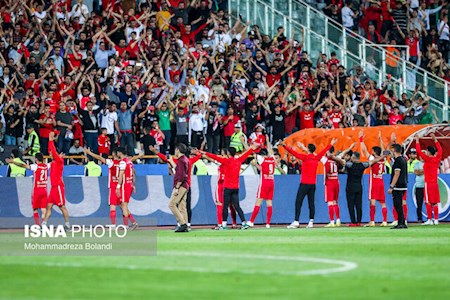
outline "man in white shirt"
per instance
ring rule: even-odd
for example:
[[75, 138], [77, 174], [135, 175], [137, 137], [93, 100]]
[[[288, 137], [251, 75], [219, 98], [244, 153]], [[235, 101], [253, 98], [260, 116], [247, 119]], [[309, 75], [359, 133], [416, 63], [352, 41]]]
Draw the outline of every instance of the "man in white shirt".
[[111, 149], [114, 149], [115, 145], [115, 137], [114, 135], [115, 129], [119, 132], [118, 116], [116, 110], [116, 104], [114, 103], [110, 103], [110, 104], [106, 106], [101, 114], [101, 128], [106, 128], [107, 130], [107, 135], [109, 138], [111, 142]]
[[355, 14], [351, 8], [352, 8], [353, 4], [352, 0], [346, 0], [345, 2], [345, 6], [343, 7], [341, 11], [342, 19], [343, 26], [350, 30], [353, 30], [354, 28], [354, 20], [357, 16], [357, 14]]
[[219, 31], [215, 32], [215, 44], [218, 48], [218, 51], [222, 53], [225, 52], [226, 48], [226, 47], [230, 45], [232, 40], [229, 34], [224, 32], [224, 26], [223, 24], [219, 24], [218, 26], [218, 30]]
[[442, 5], [437, 7], [433, 9], [426, 9], [427, 5], [426, 1], [422, 1], [422, 2], [418, 11], [418, 15], [421, 20], [425, 23], [425, 28], [428, 32], [430, 29], [430, 15], [435, 14], [441, 10], [442, 9]]
[[191, 146], [192, 147], [197, 148], [199, 149], [204, 139], [205, 112], [199, 110], [199, 105], [197, 104], [193, 104], [192, 107], [192, 111], [189, 118], [189, 142]]
[[77, 0], [77, 4], [74, 5], [71, 12], [70, 13], [70, 18], [79, 17], [79, 24], [84, 24], [86, 20], [89, 16], [89, 11], [88, 7], [84, 4], [83, 5], [83, 0]]

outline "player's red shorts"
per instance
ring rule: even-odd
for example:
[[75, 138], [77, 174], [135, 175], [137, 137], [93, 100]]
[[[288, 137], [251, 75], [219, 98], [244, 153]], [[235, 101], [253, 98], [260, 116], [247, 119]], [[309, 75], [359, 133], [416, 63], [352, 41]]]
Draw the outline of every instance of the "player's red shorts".
[[257, 194], [257, 199], [273, 200], [274, 190], [274, 181], [272, 180], [262, 180], [262, 181], [259, 186]]
[[339, 193], [339, 184], [338, 182], [334, 183], [333, 182], [329, 182], [325, 184], [325, 202], [327, 202], [338, 201]]
[[438, 183], [425, 183], [424, 196], [426, 204], [427, 203], [434, 204], [436, 204], [440, 203], [440, 196]]
[[369, 200], [377, 200], [380, 202], [386, 202], [386, 198], [385, 193], [384, 183], [377, 182], [371, 181], [369, 184]]
[[121, 195], [120, 202], [122, 202], [129, 203], [133, 189], [132, 185], [123, 185], [121, 189]]
[[217, 185], [216, 191], [215, 194], [215, 201], [223, 204], [224, 202], [224, 183], [223, 181], [219, 181]]
[[33, 192], [32, 199], [32, 206], [33, 210], [38, 209], [46, 208], [48, 199], [47, 190], [46, 188], [35, 188]]
[[66, 201], [65, 197], [65, 193], [64, 186], [52, 186], [48, 198], [48, 203], [50, 203], [59, 206], [64, 206]]
[[121, 203], [121, 198], [117, 196], [116, 190], [117, 186], [112, 184], [109, 190], [109, 197], [108, 204], [111, 205], [120, 205]]

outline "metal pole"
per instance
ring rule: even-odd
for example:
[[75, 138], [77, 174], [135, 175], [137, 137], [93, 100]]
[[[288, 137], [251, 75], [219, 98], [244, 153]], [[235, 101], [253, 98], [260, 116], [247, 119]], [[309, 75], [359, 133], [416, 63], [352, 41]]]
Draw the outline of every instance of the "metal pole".
[[267, 34], [269, 34], [269, 8], [266, 4], [264, 7], [265, 19], [265, 27], [264, 27], [266, 35]]
[[250, 1], [247, 0], [246, 3], [246, 20], [250, 20], [251, 19], [250, 16]]
[[445, 83], [444, 99], [443, 116], [443, 121], [448, 121], [449, 119], [449, 101], [448, 97], [449, 89], [449, 84], [446, 80]]

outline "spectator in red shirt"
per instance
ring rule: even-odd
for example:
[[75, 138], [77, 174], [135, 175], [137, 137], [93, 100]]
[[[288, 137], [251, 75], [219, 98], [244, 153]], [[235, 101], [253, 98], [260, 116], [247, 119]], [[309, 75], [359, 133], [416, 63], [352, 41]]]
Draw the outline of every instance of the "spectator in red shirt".
[[105, 158], [107, 158], [108, 157], [111, 144], [110, 139], [107, 134], [107, 130], [106, 128], [102, 128], [101, 131], [101, 135], [99, 135], [98, 140], [98, 151], [99, 155]]
[[53, 130], [56, 125], [56, 121], [53, 114], [50, 113], [50, 105], [46, 104], [45, 104], [43, 109], [41, 111], [41, 115], [37, 121], [36, 121], [40, 126], [39, 134], [40, 138], [41, 151], [44, 155], [48, 155], [48, 151], [49, 135]]
[[238, 116], [234, 115], [234, 109], [230, 106], [227, 110], [227, 115], [222, 118], [222, 123], [224, 131], [224, 136], [225, 140], [224, 141], [225, 143], [224, 148], [228, 148], [230, 143], [231, 136], [234, 134], [235, 130], [235, 126], [240, 120]]

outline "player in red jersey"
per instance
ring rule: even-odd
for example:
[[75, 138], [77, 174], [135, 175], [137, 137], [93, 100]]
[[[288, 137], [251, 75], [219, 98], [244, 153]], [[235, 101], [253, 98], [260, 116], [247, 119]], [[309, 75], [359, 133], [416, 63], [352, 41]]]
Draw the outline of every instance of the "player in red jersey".
[[57, 205], [61, 211], [65, 221], [65, 229], [70, 231], [69, 215], [65, 203], [66, 202], [65, 195], [63, 178], [64, 160], [64, 153], [58, 154], [53, 141], [57, 139], [54, 132], [49, 132], [49, 138], [48, 149], [53, 160], [50, 165], [50, 172], [51, 188], [50, 193], [48, 197], [48, 202], [45, 216], [42, 223], [43, 226], [46, 226], [52, 212], [53, 205]]
[[260, 172], [260, 182], [256, 198], [256, 201], [248, 226], [253, 227], [255, 219], [260, 210], [260, 206], [263, 200], [266, 200], [267, 209], [266, 228], [270, 228], [270, 223], [272, 215], [272, 203], [274, 192], [274, 175], [276, 167], [275, 156], [274, 158], [272, 147], [268, 138], [266, 135], [266, 143], [267, 149], [261, 149], [257, 157], [257, 162], [256, 166]]
[[126, 155], [126, 150], [122, 147], [118, 147], [116, 150], [117, 156], [120, 160], [119, 165], [119, 171], [118, 182], [116, 186], [116, 196], [120, 199], [123, 216], [123, 222], [125, 226], [128, 226], [128, 219], [132, 223], [129, 229], [134, 230], [138, 225], [131, 213], [128, 206], [131, 196], [131, 194], [136, 192], [135, 183], [135, 171], [133, 163]]
[[381, 138], [381, 131], [379, 134], [380, 146], [376, 146], [372, 148], [372, 152], [370, 155], [369, 153], [363, 139], [363, 132], [361, 131], [359, 135], [360, 144], [362, 153], [369, 158], [370, 171], [369, 184], [370, 217], [370, 222], [364, 226], [369, 227], [375, 227], [376, 200], [380, 203], [382, 209], [382, 213], [383, 221], [380, 226], [387, 227], [387, 212], [385, 192], [385, 188], [383, 179], [383, 175], [385, 172], [385, 160], [374, 162], [381, 157], [384, 146], [384, 144]]
[[6, 159], [6, 162], [9, 163], [14, 164], [20, 167], [26, 168], [34, 172], [32, 199], [32, 204], [34, 220], [37, 225], [40, 225], [39, 209], [41, 212], [42, 219], [46, 213], [47, 202], [48, 198], [47, 193], [48, 171], [50, 164], [44, 163], [44, 158], [42, 153], [35, 153], [35, 164], [28, 165], [20, 162], [16, 162], [10, 159]]
[[[438, 225], [439, 221], [439, 209], [440, 197], [438, 181], [438, 172], [442, 158], [442, 148], [436, 138], [434, 134], [430, 134], [435, 144], [435, 147], [431, 146], [427, 147], [424, 154], [421, 149], [419, 137], [416, 135], [415, 139], [416, 141], [416, 149], [419, 157], [423, 159], [424, 163], [423, 167], [424, 173], [425, 188], [424, 190], [426, 207], [428, 219], [423, 225]], [[434, 212], [434, 220], [432, 220], [432, 212]]]
[[[225, 174], [224, 165], [218, 163], [218, 179], [217, 186], [215, 192], [214, 198], [214, 202], [216, 206], [217, 221], [217, 225], [211, 229], [217, 230], [221, 230], [223, 220], [222, 216], [223, 212], [224, 194], [224, 186]], [[236, 211], [230, 202], [229, 208], [232, 221], [232, 228], [235, 228], [237, 226], [236, 221]], [[222, 157], [227, 157], [227, 149], [222, 149]], [[214, 163], [217, 162], [213, 159], [212, 159], [205, 155], [204, 158]]]
[[315, 202], [314, 204], [316, 185], [317, 169], [319, 161], [325, 154], [337, 141], [337, 139], [333, 139], [330, 144], [317, 154], [314, 154], [317, 146], [310, 144], [306, 147], [300, 143], [301, 147], [307, 150], [307, 154], [298, 153], [290, 147], [285, 145], [283, 141], [281, 144], [287, 151], [302, 161], [302, 171], [301, 182], [297, 194], [295, 205], [295, 216], [294, 220], [287, 228], [291, 229], [295, 228], [299, 228], [299, 220], [301, 209], [305, 196], [308, 195], [308, 204], [310, 212], [310, 219], [307, 228], [312, 228], [313, 226], [315, 211]]
[[[327, 203], [330, 220], [330, 223], [324, 227], [332, 227], [341, 226], [340, 215], [340, 209], [338, 204], [338, 200], [340, 187], [338, 176], [339, 167], [338, 163], [345, 165], [345, 161], [339, 157], [334, 157], [334, 147], [332, 146], [328, 152], [320, 160], [324, 167], [324, 173], [325, 195], [325, 202]], [[336, 218], [336, 225], [335, 222], [335, 216]]]
[[[110, 219], [112, 225], [116, 225], [116, 206], [120, 206], [123, 211], [121, 198], [117, 196], [116, 191], [117, 186], [119, 178], [120, 170], [119, 166], [121, 161], [117, 155], [116, 148], [111, 152], [112, 156], [112, 159], [108, 159], [94, 153], [88, 148], [84, 148], [85, 155], [89, 155], [107, 165], [109, 170], [108, 175], [108, 180], [109, 196], [108, 203], [110, 207]], [[132, 162], [136, 160], [144, 155], [142, 152], [141, 154], [134, 156], [130, 159]]]
[[[224, 207], [228, 207], [231, 202], [239, 216], [242, 222], [242, 226], [241, 229], [246, 229], [249, 227], [247, 223], [243, 212], [240, 206], [239, 199], [239, 178], [241, 166], [242, 164], [248, 157], [257, 147], [256, 145], [252, 145], [250, 149], [249, 149], [240, 156], [236, 158], [236, 149], [232, 147], [229, 148], [228, 152], [228, 157], [226, 158], [211, 153], [203, 152], [202, 153], [220, 163], [224, 166], [225, 175], [224, 182]], [[228, 210], [223, 208], [222, 215], [223, 220], [221, 229], [228, 230], [227, 224]]]

